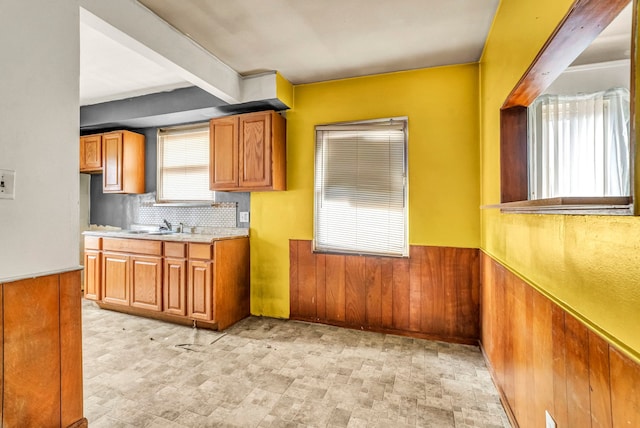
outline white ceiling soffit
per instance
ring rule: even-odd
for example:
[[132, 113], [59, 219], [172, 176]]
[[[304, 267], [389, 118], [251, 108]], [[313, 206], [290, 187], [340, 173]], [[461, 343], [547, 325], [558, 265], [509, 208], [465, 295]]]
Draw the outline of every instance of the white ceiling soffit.
[[100, 32], [81, 22], [80, 31], [80, 105], [83, 106], [171, 90], [193, 85], [176, 74], [167, 70], [163, 67], [121, 44], [116, 42]]
[[237, 0], [233, 1], [173, 0], [138, 0], [144, 5], [209, 51], [242, 75], [246, 75], [267, 70], [277, 70], [294, 84], [445, 65], [475, 62], [479, 59], [498, 4], [499, 0], [288, 0]]
[[[199, 87], [226, 102], [234, 104], [276, 98], [275, 72], [270, 72], [247, 79], [242, 77], [234, 70], [143, 6], [134, 0], [80, 0], [80, 20], [82, 24], [101, 34], [115, 43], [141, 56], [133, 66], [128, 61], [121, 61], [119, 56], [122, 52], [104, 53], [106, 63], [114, 62], [113, 68], [130, 69], [134, 74], [137, 64], [144, 64], [143, 68], [154, 68], [153, 64], [168, 72], [165, 76], [170, 80], [177, 76], [185, 82]], [[93, 54], [100, 55], [96, 49]]]

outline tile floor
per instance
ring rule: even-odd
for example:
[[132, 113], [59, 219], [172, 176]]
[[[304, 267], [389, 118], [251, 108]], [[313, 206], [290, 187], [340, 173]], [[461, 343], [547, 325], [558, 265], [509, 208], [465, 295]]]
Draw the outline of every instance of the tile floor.
[[223, 332], [195, 329], [99, 309], [91, 302], [83, 300], [83, 315], [85, 412], [90, 428], [113, 427], [331, 427], [510, 427], [478, 348], [339, 328], [317, 324], [253, 317], [248, 318]]

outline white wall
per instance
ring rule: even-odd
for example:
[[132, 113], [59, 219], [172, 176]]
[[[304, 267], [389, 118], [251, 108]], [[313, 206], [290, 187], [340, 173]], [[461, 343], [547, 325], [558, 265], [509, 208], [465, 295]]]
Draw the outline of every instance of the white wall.
[[0, 169], [16, 170], [16, 200], [0, 200], [0, 280], [20, 276], [25, 276], [76, 267], [78, 263], [79, 198], [78, 161], [79, 107], [79, 11], [78, 0], [2, 0], [0, 6]]

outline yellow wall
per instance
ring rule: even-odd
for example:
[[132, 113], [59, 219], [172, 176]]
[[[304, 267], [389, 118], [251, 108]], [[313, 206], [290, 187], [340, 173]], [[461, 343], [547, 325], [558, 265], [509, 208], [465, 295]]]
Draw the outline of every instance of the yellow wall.
[[293, 85], [283, 76], [278, 72], [276, 74], [276, 98], [282, 102], [287, 106], [291, 108], [293, 107]]
[[408, 147], [409, 189], [409, 244], [478, 248], [480, 240], [479, 219], [478, 66], [474, 64], [427, 69], [304, 85], [294, 86], [294, 109], [287, 111], [287, 192], [251, 193], [251, 281], [252, 289], [251, 308], [253, 314], [280, 317], [289, 317], [289, 239], [313, 239], [314, 125], [330, 123], [400, 116], [407, 116], [409, 121]]
[[[616, 344], [633, 357], [640, 359], [640, 219], [632, 217], [502, 214], [497, 210], [483, 210], [481, 214], [481, 248], [597, 331]], [[507, 96], [572, 3], [572, 0], [502, 0], [487, 43], [480, 67], [481, 159], [481, 204], [499, 203], [499, 109]]]

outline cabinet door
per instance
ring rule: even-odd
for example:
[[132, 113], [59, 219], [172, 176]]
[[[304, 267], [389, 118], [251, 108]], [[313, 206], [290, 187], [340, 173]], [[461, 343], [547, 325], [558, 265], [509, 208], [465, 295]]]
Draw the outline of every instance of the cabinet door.
[[188, 288], [188, 317], [195, 319], [199, 319], [208, 321], [213, 319], [212, 306], [212, 281], [213, 265], [211, 261], [195, 260], [189, 260]]
[[187, 312], [186, 309], [186, 259], [180, 259], [166, 258], [164, 261], [164, 311], [171, 314], [185, 316]]
[[123, 141], [121, 133], [110, 133], [103, 135], [102, 141], [104, 166], [103, 167], [103, 192], [123, 192], [123, 187], [122, 183], [123, 175]]
[[129, 257], [125, 255], [104, 252], [102, 256], [102, 269], [103, 301], [106, 303], [118, 304], [128, 306], [129, 304]]
[[160, 257], [140, 256], [130, 256], [131, 272], [131, 306], [134, 307], [156, 311], [162, 311], [162, 260]]
[[84, 298], [92, 300], [100, 300], [100, 279], [101, 274], [100, 269], [100, 251], [86, 250], [84, 256]]
[[102, 169], [102, 156], [101, 135], [91, 135], [87, 136], [80, 137], [80, 172], [94, 172]]
[[224, 190], [237, 189], [238, 185], [238, 116], [210, 120], [210, 169], [209, 174], [211, 190]]
[[240, 159], [239, 168], [239, 186], [245, 188], [264, 187], [268, 187], [272, 185], [271, 128], [271, 111], [241, 115], [239, 122], [239, 155]]

